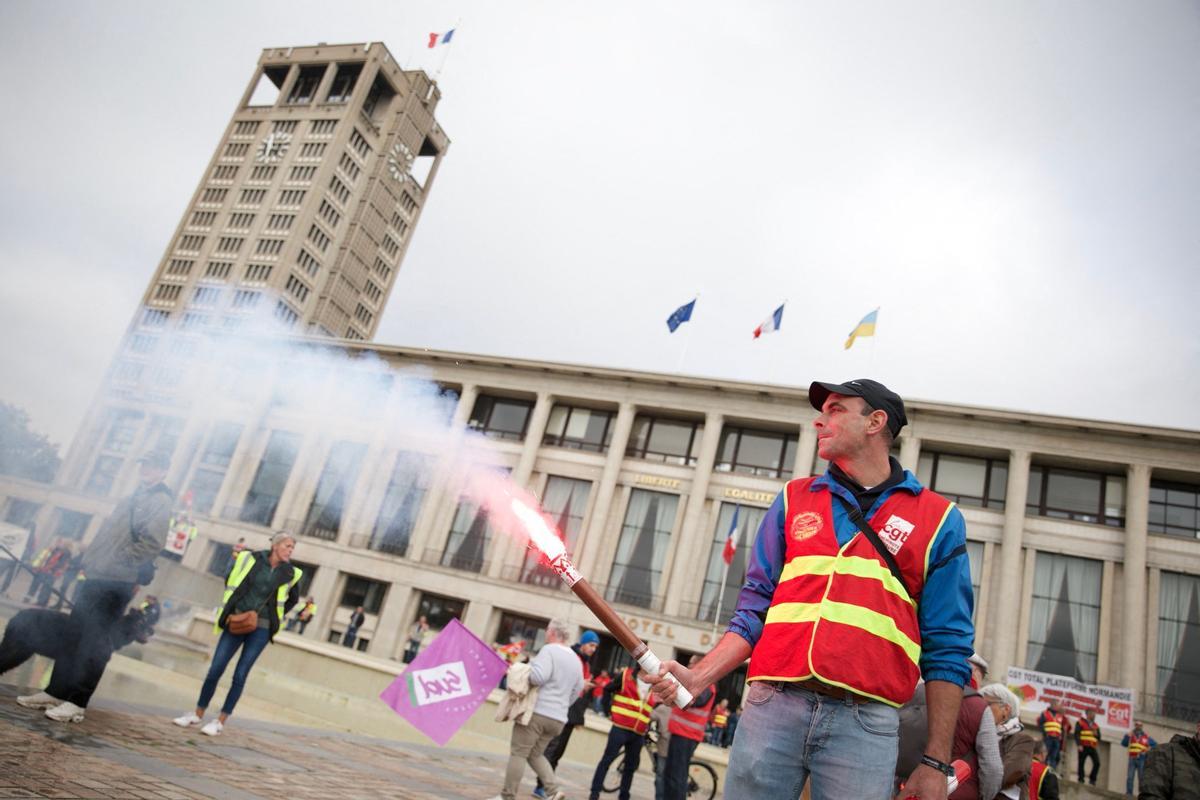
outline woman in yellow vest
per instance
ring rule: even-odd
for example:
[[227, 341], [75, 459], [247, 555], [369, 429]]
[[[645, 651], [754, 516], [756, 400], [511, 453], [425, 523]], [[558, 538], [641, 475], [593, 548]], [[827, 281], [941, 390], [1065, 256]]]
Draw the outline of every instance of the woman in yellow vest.
[[241, 696], [248, 675], [258, 657], [279, 630], [284, 616], [298, 601], [298, 585], [303, 572], [289, 563], [295, 544], [294, 536], [282, 531], [271, 538], [269, 550], [253, 552], [246, 550], [239, 552], [227, 579], [222, 605], [214, 630], [221, 632], [208, 673], [201, 689], [196, 709], [173, 720], [175, 724], [185, 728], [201, 724], [206, 709], [229, 662], [238, 650], [242, 650], [229, 691], [218, 718], [202, 726], [201, 732], [210, 736], [219, 735]]

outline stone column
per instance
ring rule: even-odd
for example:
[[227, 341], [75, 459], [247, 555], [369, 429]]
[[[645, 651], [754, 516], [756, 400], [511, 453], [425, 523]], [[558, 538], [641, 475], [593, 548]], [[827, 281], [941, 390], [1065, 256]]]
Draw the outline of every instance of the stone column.
[[803, 478], [811, 476], [816, 457], [817, 432], [811, 421], [802, 424], [800, 430], [796, 456], [792, 478]]
[[1120, 685], [1131, 687], [1138, 691], [1144, 691], [1142, 664], [1145, 660], [1142, 645], [1146, 641], [1147, 544], [1150, 467], [1145, 464], [1128, 465], [1125, 498], [1125, 534], [1126, 538], [1123, 571], [1124, 583], [1123, 590], [1122, 649], [1120, 673]]
[[[517, 464], [511, 475], [512, 482], [516, 487], [527, 488], [536, 458], [545, 434], [545, 429], [553, 402], [553, 397], [547, 392], [539, 392], [527, 426], [522, 451]], [[488, 577], [497, 578], [502, 577], [506, 566], [519, 563], [518, 559], [523, 558], [523, 549], [519, 549], [513, 538], [502, 532], [493, 530], [487, 573]]]
[[614, 424], [613, 431], [602, 474], [596, 490], [597, 494], [592, 511], [578, 544], [577, 564], [585, 575], [594, 574], [604, 531], [610, 511], [617, 481], [624, 458], [636, 411], [632, 403], [621, 403]]
[[[1021, 585], [1021, 558], [1031, 453], [1023, 450], [1015, 450], [1010, 453], [1004, 522], [996, 596], [999, 597]], [[1017, 635], [1022, 621], [1010, 613], [996, 615], [994, 646], [991, 662], [995, 674], [1004, 675], [1017, 657]]]
[[902, 467], [916, 474], [921, 446], [921, 439], [913, 435], [905, 435], [900, 438], [901, 450], [899, 460]]
[[376, 657], [394, 659], [398, 658], [397, 642], [406, 638], [401, 635], [401, 625], [413, 592], [412, 586], [393, 582], [389, 587], [377, 621], [373, 637], [369, 646], [372, 655]]
[[337, 596], [339, 572], [334, 566], [318, 566], [307, 594], [312, 596], [317, 604], [317, 613], [314, 620], [308, 625], [305, 635], [317, 641], [325, 641], [341, 597]]
[[[673, 543], [673, 557], [668, 579], [658, 590], [668, 596], [663, 613], [673, 616], [678, 615], [684, 593], [691, 583], [687, 577], [699, 574], [702, 580], [704, 566], [708, 556], [708, 533], [698, 528], [707, 499], [707, 494], [723, 424], [723, 415], [718, 412], [709, 412], [706, 416], [705, 427], [689, 497], [677, 541]], [[673, 591], [677, 587], [684, 591]]]
[[450, 427], [445, 451], [434, 466], [434, 478], [426, 494], [414, 525], [407, 556], [412, 560], [423, 560], [424, 550], [432, 545], [445, 531], [435, 531], [436, 522], [440, 519], [447, 489], [453, 478], [453, 469], [455, 457], [464, 435], [465, 427], [478, 396], [478, 385], [464, 384]]

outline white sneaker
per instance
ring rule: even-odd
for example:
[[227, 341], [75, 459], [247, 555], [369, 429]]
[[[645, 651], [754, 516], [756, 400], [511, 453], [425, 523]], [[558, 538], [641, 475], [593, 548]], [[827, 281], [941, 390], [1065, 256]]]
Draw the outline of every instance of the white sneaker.
[[61, 705], [63, 701], [50, 695], [43, 690], [34, 694], [21, 696], [16, 696], [16, 702], [24, 707], [36, 709], [49, 709]]
[[205, 724], [201, 729], [201, 733], [210, 736], [217, 736], [223, 731], [223, 724], [218, 720], [213, 720]]
[[200, 724], [202, 722], [202, 718], [198, 716], [193, 712], [189, 712], [172, 720], [175, 725], [185, 728]]
[[45, 711], [45, 715], [52, 720], [63, 722], [79, 722], [83, 721], [85, 713], [85, 709], [71, 702], [67, 701]]

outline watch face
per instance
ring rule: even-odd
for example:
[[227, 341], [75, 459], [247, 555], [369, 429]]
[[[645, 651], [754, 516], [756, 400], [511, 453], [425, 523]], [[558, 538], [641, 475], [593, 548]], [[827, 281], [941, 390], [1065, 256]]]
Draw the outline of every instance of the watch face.
[[279, 161], [285, 154], [291, 139], [290, 134], [279, 132], [272, 132], [260, 143], [256, 157], [256, 161], [267, 163]]
[[388, 168], [392, 178], [399, 182], [404, 182], [410, 174], [414, 156], [410, 148], [402, 142], [398, 142], [393, 145], [388, 157]]

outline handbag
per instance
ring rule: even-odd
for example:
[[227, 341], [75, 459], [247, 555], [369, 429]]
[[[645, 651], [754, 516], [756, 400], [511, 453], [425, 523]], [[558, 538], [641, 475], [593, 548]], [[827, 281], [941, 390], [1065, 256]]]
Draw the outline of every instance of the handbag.
[[231, 614], [226, 617], [226, 630], [230, 633], [236, 635], [242, 635], [250, 633], [258, 627], [258, 613], [254, 610], [240, 612], [242, 613]]

